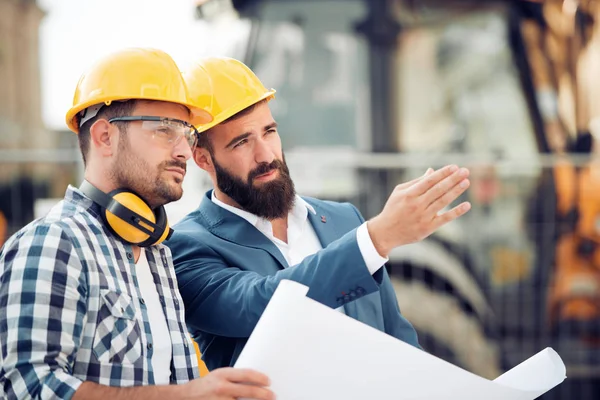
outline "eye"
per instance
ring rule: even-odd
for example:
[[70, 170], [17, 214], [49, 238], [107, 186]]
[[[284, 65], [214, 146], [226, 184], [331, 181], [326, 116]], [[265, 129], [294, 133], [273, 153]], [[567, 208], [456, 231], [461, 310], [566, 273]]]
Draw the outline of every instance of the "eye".
[[157, 127], [156, 132], [157, 133], [161, 136], [168, 138], [173, 137], [175, 133], [174, 129], [172, 127], [166, 126], [159, 126], [161, 127]]
[[265, 132], [265, 136], [266, 135], [274, 133], [277, 133], [277, 130], [274, 128], [272, 128]]
[[248, 142], [248, 140], [247, 139], [243, 139], [239, 141], [232, 147], [235, 148], [239, 148], [237, 147], [242, 146]]

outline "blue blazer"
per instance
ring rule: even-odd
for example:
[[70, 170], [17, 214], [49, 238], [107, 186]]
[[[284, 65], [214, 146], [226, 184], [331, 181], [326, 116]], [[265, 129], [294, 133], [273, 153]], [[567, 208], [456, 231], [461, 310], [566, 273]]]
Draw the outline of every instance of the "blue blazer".
[[174, 227], [174, 234], [166, 243], [172, 251], [178, 284], [185, 306], [186, 322], [192, 336], [198, 343], [205, 363], [210, 370], [234, 364], [281, 279], [294, 280], [309, 287], [308, 297], [332, 308], [343, 306], [347, 315], [410, 344], [420, 348], [414, 328], [401, 314], [394, 291], [384, 267], [371, 276], [358, 247], [355, 229], [365, 221], [353, 205], [303, 198], [316, 210], [316, 216], [309, 212], [309, 219], [324, 249], [304, 259], [300, 264], [290, 267], [276, 245], [244, 219], [212, 203], [210, 190], [202, 200], [200, 207], [188, 215]]

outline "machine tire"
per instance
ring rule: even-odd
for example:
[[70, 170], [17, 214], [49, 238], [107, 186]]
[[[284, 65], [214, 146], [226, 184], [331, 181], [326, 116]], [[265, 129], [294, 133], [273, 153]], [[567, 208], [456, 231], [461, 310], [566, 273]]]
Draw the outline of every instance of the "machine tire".
[[457, 255], [450, 250], [456, 247], [451, 247], [437, 239], [424, 241], [408, 246], [404, 246], [391, 254], [389, 268], [392, 282], [402, 314], [412, 323], [419, 335], [421, 346], [428, 352], [473, 373], [489, 379], [496, 379], [502, 372], [502, 364], [498, 344], [494, 336], [493, 316], [484, 292], [476, 279]]

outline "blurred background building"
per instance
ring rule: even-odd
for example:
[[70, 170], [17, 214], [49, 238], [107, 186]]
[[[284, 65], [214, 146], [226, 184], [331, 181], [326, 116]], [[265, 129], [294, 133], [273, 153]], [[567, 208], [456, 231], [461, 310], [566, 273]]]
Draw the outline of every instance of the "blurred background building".
[[[473, 203], [471, 212], [421, 243], [396, 249], [388, 265], [402, 311], [418, 330], [424, 349], [478, 375], [493, 378], [549, 345], [558, 351], [566, 364], [568, 379], [543, 399], [595, 399], [600, 397], [600, 173], [597, 142], [600, 131], [600, 1], [594, 0], [215, 0], [142, 1], [0, 0], [0, 241], [37, 217], [62, 196], [67, 184], [79, 185], [82, 172], [75, 136], [61, 123], [79, 75], [98, 55], [128, 45], [160, 47], [173, 55], [182, 66], [204, 55], [228, 55], [245, 61], [277, 95], [271, 106], [278, 123], [292, 176], [300, 194], [355, 203], [367, 218], [377, 214], [395, 185], [452, 162], [471, 168], [472, 186], [464, 197]], [[201, 194], [211, 186], [206, 176], [192, 162], [184, 186], [184, 198], [167, 207], [172, 224], [198, 205]]]
[[35, 1], [14, 1], [2, 0], [0, 4], [0, 214], [0, 235], [11, 233], [34, 217], [33, 211], [36, 197], [47, 197], [53, 179], [43, 165], [26, 164], [25, 160], [41, 150], [54, 151], [57, 147], [57, 134], [46, 129], [42, 120], [40, 70], [39, 26], [44, 14]]

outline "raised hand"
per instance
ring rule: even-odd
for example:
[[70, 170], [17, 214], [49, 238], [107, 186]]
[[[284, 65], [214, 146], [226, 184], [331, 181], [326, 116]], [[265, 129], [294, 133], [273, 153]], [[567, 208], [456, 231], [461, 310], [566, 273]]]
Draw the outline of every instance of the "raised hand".
[[425, 238], [442, 226], [465, 214], [471, 208], [470, 203], [465, 202], [447, 211], [441, 212], [462, 194], [471, 185], [468, 179], [469, 171], [465, 168], [460, 168], [455, 165], [450, 165], [433, 172], [429, 169], [423, 177], [396, 186], [380, 214], [368, 221], [367, 226], [372, 240], [379, 253], [383, 256], [387, 256], [392, 249], [401, 245], [417, 242]]

